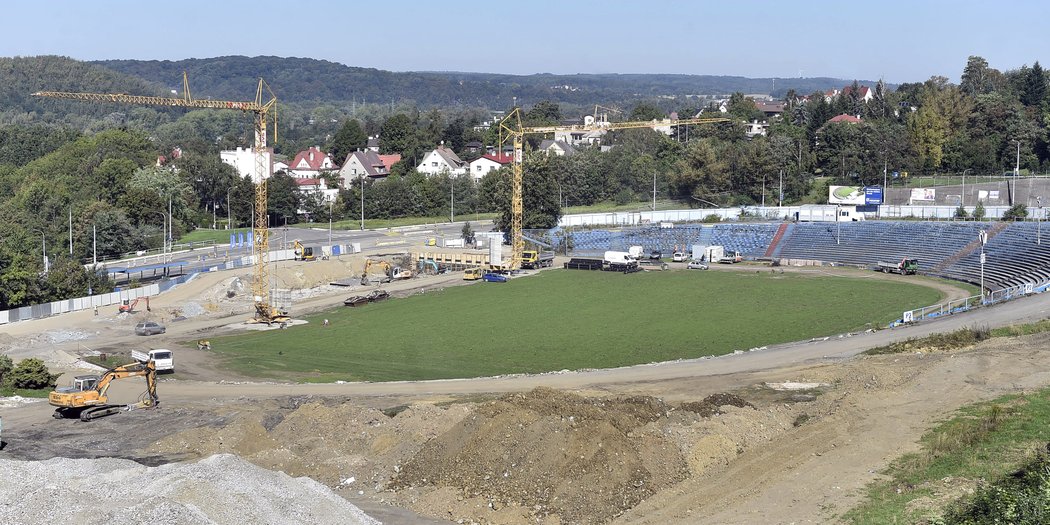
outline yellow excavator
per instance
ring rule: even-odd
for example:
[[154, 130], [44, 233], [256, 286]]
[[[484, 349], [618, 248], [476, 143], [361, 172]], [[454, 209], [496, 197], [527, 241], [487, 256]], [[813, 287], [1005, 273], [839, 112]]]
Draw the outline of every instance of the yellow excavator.
[[[53, 417], [57, 419], [78, 418], [83, 421], [88, 421], [127, 410], [142, 408], [153, 408], [159, 406], [155, 363], [150, 360], [146, 362], [136, 362], [111, 369], [100, 375], [87, 375], [75, 377], [71, 386], [58, 388], [49, 394], [49, 404], [56, 407]], [[130, 377], [145, 377], [147, 389], [142, 395], [137, 403], [126, 405], [109, 404], [107, 393], [112, 381]]]
[[314, 254], [313, 247], [305, 247], [299, 240], [295, 240], [293, 246], [293, 251], [295, 260], [308, 261], [312, 261], [316, 260], [316, 255]]
[[[412, 271], [405, 270], [398, 266], [393, 266], [386, 261], [380, 260], [367, 259], [364, 270], [361, 276], [361, 284], [366, 286], [375, 281], [381, 283], [385, 283], [396, 280], [408, 279], [412, 277]], [[385, 272], [379, 277], [369, 277], [369, 273], [372, 268], [377, 266]]]

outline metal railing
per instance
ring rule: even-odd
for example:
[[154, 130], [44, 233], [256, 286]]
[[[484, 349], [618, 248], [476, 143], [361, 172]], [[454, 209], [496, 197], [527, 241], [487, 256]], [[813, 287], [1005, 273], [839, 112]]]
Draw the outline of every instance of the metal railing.
[[1050, 282], [1039, 284], [1027, 283], [992, 291], [983, 295], [976, 295], [943, 303], [927, 306], [904, 312], [901, 319], [890, 324], [894, 326], [901, 324], [906, 324], [967, 311], [972, 309], [999, 303], [1045, 291]]

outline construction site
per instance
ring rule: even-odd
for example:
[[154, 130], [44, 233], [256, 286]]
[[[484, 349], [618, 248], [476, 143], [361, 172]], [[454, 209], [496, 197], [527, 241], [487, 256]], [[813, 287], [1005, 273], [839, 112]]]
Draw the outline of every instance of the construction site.
[[[47, 523], [69, 517], [92, 523], [145, 515], [162, 522], [435, 523], [686, 523], [823, 522], [847, 510], [892, 459], [915, 448], [924, 429], [959, 406], [1008, 392], [1043, 386], [1048, 379], [1038, 366], [1044, 334], [989, 342], [960, 351], [925, 350], [886, 356], [850, 357], [886, 342], [977, 323], [990, 326], [1042, 319], [1043, 295], [926, 324], [778, 346], [736, 355], [601, 370], [561, 371], [460, 380], [382, 383], [263, 381], [229, 371], [214, 341], [252, 328], [244, 322], [252, 308], [247, 272], [205, 273], [153, 299], [149, 308], [89, 310], [7, 325], [0, 340], [4, 353], [15, 358], [39, 357], [64, 372], [60, 385], [88, 372], [80, 357], [103, 354], [130, 356], [130, 349], [173, 348], [176, 373], [157, 377], [154, 402], [92, 421], [53, 418], [47, 400], [3, 399], [3, 467], [20, 489], [0, 492], [21, 495], [2, 504], [0, 514], [6, 522]], [[362, 255], [282, 264], [274, 275], [295, 297], [297, 319], [341, 305], [347, 295], [373, 291], [378, 283], [396, 300], [458, 286], [498, 286], [464, 280], [461, 270], [390, 281], [334, 286], [341, 279], [393, 274], [392, 261], [376, 272]], [[131, 509], [100, 509], [93, 486], [98, 478], [136, 505]], [[109, 403], [132, 405], [141, 399], [141, 379], [113, 381]], [[168, 327], [145, 345], [132, 329], [147, 319]], [[963, 297], [965, 292], [942, 282], [931, 282], [945, 298]], [[748, 272], [755, 268], [729, 265], [715, 271]], [[855, 277], [858, 270], [822, 270]], [[39, 513], [44, 498], [54, 511]], [[295, 329], [325, 330], [317, 323]], [[195, 345], [211, 339], [211, 349]]]

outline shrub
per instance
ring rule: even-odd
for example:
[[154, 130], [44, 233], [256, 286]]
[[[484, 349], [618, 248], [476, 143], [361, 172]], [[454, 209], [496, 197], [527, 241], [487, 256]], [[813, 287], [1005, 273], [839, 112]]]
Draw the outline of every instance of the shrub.
[[15, 388], [34, 389], [42, 389], [54, 387], [58, 376], [50, 373], [43, 361], [37, 358], [28, 358], [20, 361], [16, 367], [8, 374], [10, 385]]
[[964, 206], [961, 204], [955, 209], [955, 218], [960, 219], [965, 219], [970, 217]]
[[4, 386], [4, 380], [8, 377], [8, 373], [14, 368], [13, 362], [9, 356], [5, 355], [0, 355], [0, 386]]
[[1025, 219], [1028, 214], [1027, 207], [1023, 204], [1018, 203], [1014, 205], [1005, 212], [1002, 217], [1002, 221], [1020, 221]]
[[623, 189], [617, 193], [614, 197], [614, 202], [619, 205], [624, 205], [635, 201], [636, 199], [634, 194], [631, 190], [627, 189]]
[[944, 524], [974, 524], [989, 523], [1038, 524], [1046, 523], [1048, 511], [1050, 507], [1050, 459], [1044, 452], [1039, 455], [1016, 472], [990, 484], [983, 484], [978, 487], [972, 498], [965, 499], [951, 507], [943, 519]]
[[703, 218], [702, 222], [707, 223], [717, 223], [722, 221], [721, 216], [717, 214], [709, 214]]
[[982, 201], [979, 200], [972, 215], [975, 220], [979, 221], [984, 219], [986, 215], [986, 210]]

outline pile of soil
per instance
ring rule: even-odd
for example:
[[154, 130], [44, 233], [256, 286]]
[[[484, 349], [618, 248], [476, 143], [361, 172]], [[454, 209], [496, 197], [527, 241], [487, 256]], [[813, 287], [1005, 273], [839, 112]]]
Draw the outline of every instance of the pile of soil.
[[[421, 486], [454, 490], [462, 498], [484, 498], [493, 511], [512, 506], [519, 517], [541, 518], [552, 515], [564, 523], [605, 523], [658, 491], [683, 480], [690, 472], [679, 447], [659, 430], [656, 422], [667, 419], [673, 408], [653, 397], [594, 399], [541, 387], [525, 394], [516, 394], [479, 405], [472, 415], [428, 443], [402, 467], [390, 486], [398, 491]], [[488, 516], [494, 523], [510, 519], [510, 515]]]
[[731, 406], [741, 408], [756, 408], [751, 403], [734, 394], [726, 393], [717, 393], [708, 396], [699, 402], [685, 402], [679, 405], [680, 409], [689, 411], [706, 418], [724, 413], [721, 408], [727, 406]]

